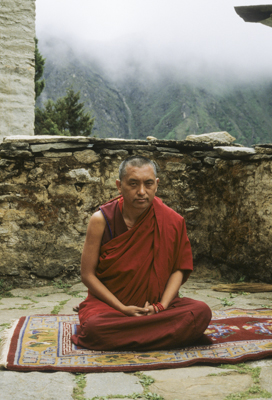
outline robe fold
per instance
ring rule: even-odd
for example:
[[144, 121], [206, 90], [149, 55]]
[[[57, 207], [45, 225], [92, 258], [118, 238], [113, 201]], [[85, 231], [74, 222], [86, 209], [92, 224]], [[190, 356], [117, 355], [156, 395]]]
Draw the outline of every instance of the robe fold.
[[[132, 229], [128, 230], [123, 219], [118, 198], [100, 207], [101, 211], [106, 219], [106, 227], [102, 241], [99, 263], [96, 272], [98, 278], [123, 304], [144, 307], [146, 301], [152, 304], [160, 301], [169, 278], [173, 272], [180, 270], [184, 273], [183, 283], [187, 280], [193, 268], [192, 254], [184, 219], [173, 210], [165, 205], [159, 198], [155, 197], [150, 208], [143, 213], [137, 223]], [[89, 291], [87, 299], [80, 304], [79, 314], [80, 324], [76, 335], [72, 337], [73, 343], [92, 349], [103, 350], [126, 349], [149, 349], [172, 348], [183, 345], [196, 340], [202, 335], [211, 318], [211, 313], [207, 304], [184, 298], [175, 298], [170, 304], [167, 310], [155, 315], [138, 317], [129, 317], [114, 309], [94, 296]]]

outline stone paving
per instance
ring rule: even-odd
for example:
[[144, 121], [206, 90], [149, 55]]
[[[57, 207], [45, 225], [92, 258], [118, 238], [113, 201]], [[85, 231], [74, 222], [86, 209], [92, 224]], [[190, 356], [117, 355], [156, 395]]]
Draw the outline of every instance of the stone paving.
[[[201, 399], [214, 400], [257, 400], [265, 398], [272, 400], [272, 358], [253, 362], [247, 362], [242, 365], [219, 367], [221, 366], [192, 366], [184, 368], [148, 371], [136, 373], [101, 373], [75, 374], [63, 372], [16, 372], [0, 369], [0, 400], [24, 400], [28, 399], [51, 400], [87, 400], [95, 398], [110, 399], [114, 398], [127, 399], [136, 398], [146, 400], [197, 400]], [[13, 320], [25, 315], [30, 315], [39, 313], [48, 314], [72, 314], [72, 307], [78, 304], [86, 295], [86, 289], [82, 283], [77, 283], [71, 286], [58, 281], [49, 286], [28, 289], [18, 288], [9, 291], [13, 297], [0, 297], [0, 330], [4, 329]], [[232, 294], [212, 291], [211, 287], [220, 282], [211, 279], [191, 277], [189, 281], [183, 286], [181, 291], [184, 296], [205, 301], [214, 310], [233, 307], [250, 308], [272, 307], [272, 292], [262, 293], [250, 293]]]

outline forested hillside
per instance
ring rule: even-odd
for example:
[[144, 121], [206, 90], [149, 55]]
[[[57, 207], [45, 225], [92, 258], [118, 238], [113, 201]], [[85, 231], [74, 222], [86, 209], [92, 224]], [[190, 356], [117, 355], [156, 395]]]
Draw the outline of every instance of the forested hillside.
[[43, 102], [49, 98], [56, 100], [57, 97], [65, 95], [66, 88], [71, 87], [76, 91], [81, 90], [81, 99], [85, 104], [87, 110], [91, 109], [95, 120], [93, 134], [99, 137], [142, 138], [151, 135], [161, 139], [185, 139], [187, 135], [224, 130], [237, 138], [237, 142], [246, 145], [272, 142], [272, 82], [239, 83], [227, 85], [210, 85], [208, 80], [204, 82], [185, 82], [181, 76], [166, 71], [152, 80], [142, 68], [135, 69], [138, 73], [121, 73], [115, 79], [96, 61], [87, 54], [79, 56], [66, 44], [52, 39], [47, 41], [41, 40], [40, 50], [46, 59], [44, 76], [46, 81], [46, 86], [36, 105], [41, 107]]

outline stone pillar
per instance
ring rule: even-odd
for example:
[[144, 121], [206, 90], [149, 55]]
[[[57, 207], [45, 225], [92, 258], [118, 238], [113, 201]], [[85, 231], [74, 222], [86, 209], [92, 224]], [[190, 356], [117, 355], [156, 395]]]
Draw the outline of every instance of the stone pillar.
[[35, 65], [34, 58], [35, 44], [34, 40], [35, 34], [35, 0], [0, 0], [0, 105], [0, 143], [3, 139], [3, 137], [11, 135], [34, 135], [34, 108], [35, 104], [34, 83]]

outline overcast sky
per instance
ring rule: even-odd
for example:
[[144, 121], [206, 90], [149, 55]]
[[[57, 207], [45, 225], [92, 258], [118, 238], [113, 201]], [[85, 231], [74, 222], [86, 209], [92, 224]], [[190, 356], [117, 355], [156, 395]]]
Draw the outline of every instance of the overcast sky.
[[50, 34], [71, 42], [74, 40], [79, 46], [87, 42], [118, 52], [121, 43], [132, 42], [130, 50], [145, 57], [153, 60], [157, 63], [172, 63], [178, 65], [186, 63], [191, 70], [206, 69], [212, 71], [223, 69], [234, 71], [241, 76], [245, 75], [253, 79], [256, 74], [272, 77], [272, 28], [260, 24], [246, 23], [235, 13], [234, 6], [268, 4], [272, 2], [243, 0], [97, 0], [36, 0], [36, 32], [38, 39]]

